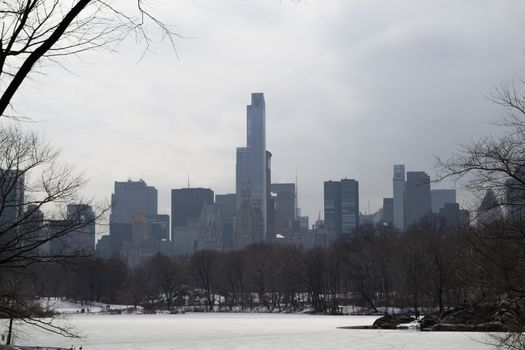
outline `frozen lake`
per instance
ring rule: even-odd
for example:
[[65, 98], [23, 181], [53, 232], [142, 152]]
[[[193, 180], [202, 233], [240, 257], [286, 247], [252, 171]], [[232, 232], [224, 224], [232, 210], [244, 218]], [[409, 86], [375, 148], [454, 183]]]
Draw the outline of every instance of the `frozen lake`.
[[67, 318], [68, 324], [73, 327], [82, 335], [82, 339], [72, 340], [30, 329], [26, 326], [17, 327], [17, 345], [72, 346], [82, 346], [84, 350], [118, 350], [223, 349], [287, 349], [347, 349], [370, 350], [399, 349], [427, 349], [436, 350], [493, 349], [487, 343], [491, 339], [483, 333], [463, 333], [373, 330], [358, 330], [338, 329], [337, 327], [372, 324], [376, 317], [364, 316], [319, 316], [288, 314], [227, 314], [192, 313], [176, 315], [74, 315]]

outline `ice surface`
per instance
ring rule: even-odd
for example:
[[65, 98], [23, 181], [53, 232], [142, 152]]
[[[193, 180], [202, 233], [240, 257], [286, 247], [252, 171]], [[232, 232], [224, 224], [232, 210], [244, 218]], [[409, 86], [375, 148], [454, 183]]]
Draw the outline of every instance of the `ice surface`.
[[78, 340], [66, 339], [23, 326], [17, 326], [17, 345], [66, 346], [83, 346], [83, 350], [122, 350], [219, 349], [268, 349], [272, 350], [287, 349], [345, 349], [368, 350], [402, 349], [413, 350], [449, 350], [492, 349], [487, 343], [491, 340], [485, 333], [438, 332], [420, 332], [412, 330], [361, 330], [339, 329], [337, 327], [372, 324], [376, 317], [364, 316], [318, 316], [295, 314], [256, 314], [193, 313], [172, 315], [72, 315], [67, 317], [68, 324], [76, 329], [85, 338]]

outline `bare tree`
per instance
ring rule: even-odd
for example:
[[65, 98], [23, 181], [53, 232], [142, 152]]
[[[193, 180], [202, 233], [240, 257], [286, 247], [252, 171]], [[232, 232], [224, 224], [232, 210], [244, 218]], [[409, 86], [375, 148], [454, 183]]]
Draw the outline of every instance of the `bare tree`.
[[[48, 254], [45, 248], [48, 244], [74, 232], [80, 231], [103, 214], [108, 208], [101, 208], [99, 215], [93, 216], [86, 220], [80, 220], [78, 216], [64, 213], [64, 205], [72, 202], [81, 203], [78, 191], [85, 182], [83, 178], [75, 174], [72, 168], [58, 162], [59, 153], [35, 134], [27, 134], [15, 128], [0, 128], [0, 279], [2, 279], [0, 294], [0, 315], [11, 318], [20, 318], [27, 322], [64, 335], [72, 336], [73, 334], [65, 328], [56, 326], [51, 322], [41, 320], [36, 316], [41, 316], [28, 296], [36, 297], [35, 292], [27, 292], [24, 283], [19, 282], [20, 287], [6, 288], [14, 283], [4, 283], [4, 281], [14, 281], [13, 277], [24, 278], [26, 269], [35, 264], [55, 262], [68, 257], [77, 256], [76, 252]], [[50, 219], [60, 219], [61, 225], [52, 230], [48, 230], [48, 223]], [[42, 214], [46, 212], [48, 220], [43, 220]]]
[[[509, 298], [514, 306], [514, 321], [505, 322], [514, 332], [500, 339], [502, 348], [515, 349], [524, 349], [525, 315], [525, 284], [522, 276], [525, 269], [525, 250], [523, 244], [525, 238], [525, 81], [521, 81], [496, 90], [490, 99], [503, 108], [505, 114], [497, 124], [504, 131], [500, 134], [488, 136], [462, 146], [456, 155], [447, 160], [437, 160], [443, 172], [442, 178], [454, 177], [462, 181], [466, 188], [474, 193], [482, 194], [488, 191], [493, 191], [498, 199], [490, 201], [503, 210], [503, 215], [482, 220], [478, 220], [478, 227], [474, 229], [469, 238], [472, 261], [472, 275], [479, 277], [476, 283], [478, 287], [501, 300]], [[482, 207], [484, 211], [493, 209], [485, 203]]]
[[17, 90], [36, 66], [46, 60], [60, 64], [58, 60], [61, 56], [75, 55], [90, 50], [100, 48], [112, 48], [126, 37], [132, 36], [137, 40], [144, 42], [147, 48], [150, 41], [146, 28], [147, 22], [151, 22], [161, 30], [164, 36], [172, 40], [174, 34], [160, 21], [154, 17], [143, 0], [134, 0], [134, 6], [124, 5], [122, 1], [117, 5], [110, 0], [5, 0], [0, 3], [0, 115], [4, 116]]
[[212, 311], [215, 303], [215, 277], [217, 266], [218, 252], [211, 250], [204, 250], [194, 253], [191, 257], [189, 263], [189, 270], [194, 279], [196, 286], [203, 292], [209, 311]]
[[184, 274], [183, 268], [179, 261], [174, 257], [170, 257], [159, 254], [152, 258], [146, 265], [146, 269], [152, 278], [155, 289], [164, 301], [167, 310], [171, 310], [177, 300], [183, 298], [185, 292], [186, 284], [185, 286], [186, 277]]

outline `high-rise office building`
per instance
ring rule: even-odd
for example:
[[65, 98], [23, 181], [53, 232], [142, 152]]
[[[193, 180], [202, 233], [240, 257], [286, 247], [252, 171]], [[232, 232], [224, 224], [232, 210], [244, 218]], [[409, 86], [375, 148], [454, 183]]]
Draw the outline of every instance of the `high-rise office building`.
[[406, 184], [405, 179], [405, 165], [401, 164], [396, 164], [398, 165], [394, 165], [393, 184], [393, 223], [396, 228], [403, 231], [405, 228], [405, 188]]
[[243, 213], [255, 213], [257, 220], [256, 229], [262, 232], [257, 232], [251, 236], [261, 240], [267, 240], [267, 203], [269, 194], [267, 181], [268, 171], [270, 165], [268, 155], [266, 149], [266, 116], [264, 95], [261, 93], [253, 93], [251, 96], [251, 104], [247, 106], [247, 143], [246, 147], [237, 148], [236, 163], [236, 184], [237, 208], [241, 214], [241, 207], [249, 207], [254, 210], [242, 210]]
[[0, 213], [0, 232], [5, 236], [5, 232], [15, 232], [18, 228], [17, 223], [24, 210], [24, 192], [25, 186], [24, 177], [24, 173], [18, 170], [0, 169], [0, 187], [1, 201], [2, 203]]
[[113, 256], [120, 254], [123, 242], [132, 240], [132, 229], [133, 219], [137, 213], [142, 213], [148, 222], [157, 220], [158, 210], [158, 195], [156, 187], [148, 186], [144, 180], [140, 179], [139, 181], [130, 181], [120, 182], [116, 181], [114, 185], [114, 192], [112, 195], [112, 205], [110, 217], [110, 254]]
[[144, 180], [140, 179], [139, 181], [133, 181], [129, 180], [124, 182], [115, 182], [114, 187], [114, 192], [112, 195], [112, 205], [110, 217], [110, 223], [124, 223], [131, 224], [133, 221], [133, 217], [139, 212], [143, 212], [146, 218], [149, 219], [155, 217], [158, 213], [158, 204], [157, 206], [158, 197], [157, 188], [150, 186], [148, 186]]
[[407, 228], [411, 225], [415, 224], [417, 221], [432, 213], [430, 183], [430, 178], [428, 174], [422, 171], [414, 171], [410, 172], [407, 172], [406, 191], [406, 221], [405, 223]]
[[94, 253], [95, 249], [96, 235], [96, 230], [95, 215], [91, 206], [84, 204], [69, 204], [67, 207], [67, 213], [68, 221], [73, 222], [74, 225], [84, 226], [68, 234], [68, 239], [73, 250]]
[[266, 194], [266, 212], [265, 216], [266, 228], [266, 240], [271, 241], [276, 238], [275, 215], [275, 199], [272, 195], [271, 190], [271, 163], [272, 153], [266, 150], [266, 184], [265, 188]]
[[160, 252], [160, 241], [151, 237], [151, 222], [146, 217], [145, 213], [139, 210], [132, 219], [132, 239], [129, 241], [125, 241], [122, 246], [120, 255], [124, 262], [132, 269], [145, 263]]
[[392, 225], [394, 216], [393, 209], [393, 198], [383, 198], [383, 199], [382, 222], [388, 225]]
[[225, 217], [235, 217], [237, 212], [237, 207], [236, 194], [217, 194], [215, 197], [215, 201], [218, 206], [222, 216]]
[[199, 234], [197, 242], [197, 250], [212, 250], [223, 251], [223, 237], [224, 233], [223, 220], [218, 205], [214, 204], [206, 205], [203, 209], [199, 219]]
[[203, 188], [183, 188], [179, 189], [172, 189], [171, 194], [172, 225], [172, 230], [176, 227], [185, 226], [190, 220], [199, 218], [203, 209], [206, 205], [210, 205], [214, 203], [214, 193], [211, 189]]
[[271, 192], [275, 194], [275, 222], [276, 232], [279, 234], [286, 235], [292, 228], [297, 219], [296, 215], [297, 215], [296, 187], [294, 183], [275, 183], [271, 185]]
[[223, 250], [228, 251], [233, 249], [234, 245], [234, 227], [236, 221], [237, 211], [237, 205], [236, 194], [226, 194], [222, 195], [216, 195], [215, 200], [221, 214], [223, 223], [223, 241], [222, 246]]
[[340, 183], [337, 181], [328, 181], [324, 183], [324, 220], [327, 231], [332, 234], [336, 234], [341, 232], [341, 208], [340, 204], [341, 200], [340, 195]]
[[[62, 254], [66, 255], [75, 253], [90, 254], [94, 255], [95, 251], [96, 232], [95, 231], [95, 216], [91, 206], [84, 204], [69, 204], [67, 207], [67, 218], [63, 220], [50, 220], [48, 226], [48, 236], [59, 236], [50, 241], [50, 250], [52, 254]], [[76, 227], [78, 229], [72, 229]]]
[[439, 213], [441, 209], [445, 208], [445, 204], [452, 204], [456, 203], [456, 189], [431, 189], [431, 195], [432, 209], [433, 213]]
[[351, 179], [344, 179], [340, 181], [328, 181], [324, 183], [324, 197], [325, 219], [325, 224], [329, 233], [333, 233], [346, 235], [357, 233], [359, 228], [359, 196], [358, 181]]
[[353, 234], [357, 233], [359, 226], [359, 194], [358, 181], [351, 179], [344, 179], [340, 181], [341, 201], [341, 234]]
[[151, 237], [160, 241], [167, 241], [171, 240], [170, 235], [170, 216], [166, 214], [159, 214], [149, 221], [151, 221]]

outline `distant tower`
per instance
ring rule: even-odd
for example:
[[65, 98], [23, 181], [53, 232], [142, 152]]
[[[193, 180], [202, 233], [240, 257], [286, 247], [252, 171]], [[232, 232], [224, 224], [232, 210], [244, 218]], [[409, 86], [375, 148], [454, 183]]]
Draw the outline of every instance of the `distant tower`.
[[406, 191], [406, 212], [405, 216], [406, 218], [405, 224], [407, 228], [422, 218], [427, 215], [432, 214], [430, 183], [430, 178], [428, 174], [422, 171], [416, 171], [414, 172], [407, 172]]
[[[255, 237], [260, 237], [261, 240], [267, 240], [267, 202], [268, 198], [267, 185], [267, 171], [269, 167], [268, 159], [266, 149], [266, 122], [265, 101], [263, 93], [253, 93], [251, 96], [251, 104], [247, 106], [247, 146], [243, 147], [237, 148], [236, 175], [236, 185], [237, 205], [238, 211], [242, 205], [247, 205], [254, 209], [257, 219], [256, 229], [262, 232], [255, 233]], [[245, 210], [243, 212], [249, 212]]]
[[114, 192], [111, 197], [112, 204], [110, 218], [110, 255], [114, 256], [120, 253], [123, 243], [132, 239], [132, 225], [134, 216], [140, 212], [144, 213], [146, 220], [153, 220], [157, 218], [158, 212], [158, 206], [157, 201], [158, 197], [157, 188], [148, 186], [144, 180], [140, 179], [139, 181], [128, 180], [123, 182], [115, 181], [114, 186]]
[[341, 234], [354, 234], [358, 232], [360, 215], [359, 208], [359, 190], [358, 181], [351, 179], [344, 179], [340, 181], [341, 201]]
[[336, 181], [325, 181], [324, 184], [324, 219], [326, 227], [328, 232], [333, 234], [337, 234], [341, 232], [341, 205], [340, 207], [341, 199], [340, 182]]
[[359, 228], [359, 194], [358, 181], [351, 179], [344, 179], [340, 181], [328, 181], [324, 183], [324, 193], [325, 223], [329, 233], [348, 235], [357, 233]]
[[406, 186], [405, 177], [405, 165], [400, 164], [394, 165], [393, 188], [393, 223], [396, 228], [403, 231], [405, 228], [405, 184]]
[[393, 224], [393, 198], [383, 198], [382, 222], [390, 226]]
[[24, 200], [24, 192], [25, 188], [24, 179], [24, 175], [21, 171], [0, 169], [0, 191], [2, 198], [2, 202], [0, 212], [0, 230], [4, 234], [8, 231], [14, 233], [18, 229], [18, 225], [15, 225], [19, 219], [24, 210], [25, 201]]
[[271, 185], [271, 192], [275, 194], [275, 224], [277, 233], [285, 236], [291, 232], [293, 228], [294, 222], [298, 219], [297, 215], [296, 196], [296, 184], [292, 183], [275, 183]]
[[172, 189], [171, 194], [171, 208], [172, 212], [171, 216], [172, 220], [172, 228], [174, 228], [187, 225], [189, 220], [199, 218], [203, 209], [206, 205], [210, 205], [214, 203], [214, 193], [211, 189], [203, 188], [181, 188], [179, 189]]

